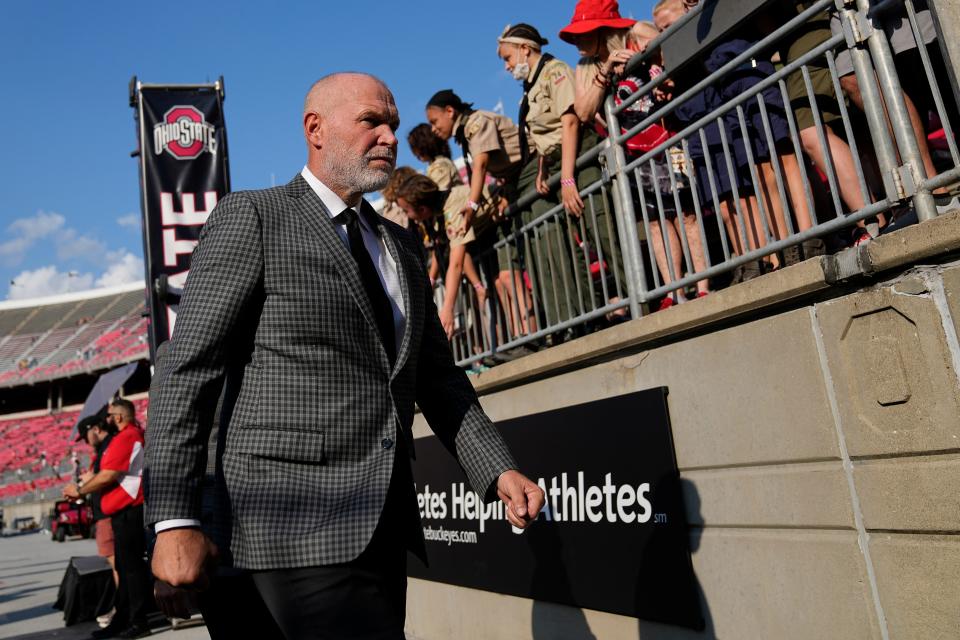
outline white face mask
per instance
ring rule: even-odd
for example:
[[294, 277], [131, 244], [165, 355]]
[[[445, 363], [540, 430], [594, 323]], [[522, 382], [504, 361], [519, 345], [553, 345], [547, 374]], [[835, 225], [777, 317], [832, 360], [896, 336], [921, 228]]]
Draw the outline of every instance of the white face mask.
[[[527, 78], [530, 71], [530, 67], [528, 62], [526, 60], [517, 63], [511, 72], [513, 78], [523, 83]], [[518, 53], [519, 55], [520, 48], [518, 44]]]

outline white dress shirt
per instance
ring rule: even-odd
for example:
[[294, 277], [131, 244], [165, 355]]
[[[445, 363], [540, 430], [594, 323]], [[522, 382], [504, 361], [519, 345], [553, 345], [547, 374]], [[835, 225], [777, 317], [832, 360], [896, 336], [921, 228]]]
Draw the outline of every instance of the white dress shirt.
[[[404, 302], [395, 260], [385, 246], [380, 234], [369, 226], [365, 216], [359, 214], [360, 205], [353, 207], [358, 216], [364, 244], [376, 268], [382, 284], [390, 302], [393, 314], [395, 333], [395, 344], [398, 352], [401, 346], [406, 324], [406, 315]], [[320, 199], [328, 211], [332, 220], [349, 207], [305, 166], [301, 172], [302, 176]], [[345, 225], [334, 220], [335, 229], [349, 251], [349, 241]]]
[[[353, 209], [357, 212], [364, 244], [374, 264], [389, 299], [393, 313], [396, 347], [398, 351], [401, 347], [406, 325], [406, 311], [395, 260], [385, 246], [380, 234], [370, 227], [364, 216], [359, 214], [359, 205]], [[302, 176], [320, 199], [328, 211], [339, 236], [349, 251], [349, 241], [345, 225], [333, 220], [349, 207], [305, 166], [301, 172]], [[200, 528], [201, 522], [195, 519], [171, 519], [155, 523], [155, 532], [178, 528]]]

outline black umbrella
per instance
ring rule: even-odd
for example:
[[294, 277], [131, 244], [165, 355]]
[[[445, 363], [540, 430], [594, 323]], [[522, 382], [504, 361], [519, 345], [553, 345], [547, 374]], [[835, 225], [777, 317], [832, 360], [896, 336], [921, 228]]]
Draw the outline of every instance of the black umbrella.
[[139, 363], [135, 361], [109, 371], [101, 375], [89, 394], [77, 419], [77, 424], [86, 417], [94, 415], [100, 412], [122, 386], [133, 374]]

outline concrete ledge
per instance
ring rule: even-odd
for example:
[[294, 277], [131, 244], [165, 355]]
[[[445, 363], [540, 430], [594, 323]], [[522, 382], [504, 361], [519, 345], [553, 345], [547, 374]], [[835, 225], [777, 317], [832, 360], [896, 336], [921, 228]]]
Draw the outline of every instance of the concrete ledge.
[[651, 343], [796, 300], [827, 289], [839, 280], [835, 263], [855, 261], [859, 266], [859, 274], [870, 276], [960, 249], [960, 210], [879, 238], [861, 247], [849, 249], [841, 254], [810, 260], [714, 293], [709, 296], [628, 322], [496, 367], [471, 378], [478, 393], [484, 393], [619, 355]]

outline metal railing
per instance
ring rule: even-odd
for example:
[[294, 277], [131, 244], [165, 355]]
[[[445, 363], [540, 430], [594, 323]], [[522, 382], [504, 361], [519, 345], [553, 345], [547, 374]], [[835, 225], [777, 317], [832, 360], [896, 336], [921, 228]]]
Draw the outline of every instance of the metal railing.
[[[486, 295], [464, 282], [457, 296], [453, 348], [458, 364], [471, 367], [527, 345], [550, 344], [623, 317], [639, 317], [651, 303], [666, 296], [678, 302], [689, 287], [706, 291], [708, 282], [752, 265], [761, 273], [818, 249], [821, 240], [861, 225], [872, 237], [880, 223], [915, 215], [921, 223], [938, 215], [934, 191], [960, 182], [960, 156], [954, 134], [956, 122], [930, 54], [924, 42], [920, 14], [913, 0], [873, 3], [868, 0], [819, 0], [763, 37], [731, 51], [724, 63], [701, 78], [672, 74], [669, 66], [619, 102], [607, 95], [602, 109], [609, 137], [577, 158], [578, 175], [595, 177], [577, 182], [586, 209], [581, 217], [568, 216], [556, 192], [560, 175], [550, 177], [551, 196], [526, 192], [507, 210], [508, 223], [492, 246], [475, 257]], [[923, 141], [917, 138], [889, 36], [883, 25], [899, 22], [908, 29], [948, 146], [936, 176], [927, 174]], [[811, 20], [820, 18], [829, 10], [838, 29], [771, 72], [763, 72], [776, 51], [783, 52]], [[660, 61], [661, 46], [692, 22], [705, 19], [700, 4], [628, 62], [623, 76], [631, 76]], [[630, 152], [627, 142], [650, 126], [673, 122], [672, 136], [643, 152]], [[849, 55], [861, 105], [847, 104], [848, 82], [838, 71], [838, 55]], [[641, 99], [649, 102], [648, 113], [625, 129], [620, 122]], [[734, 80], [746, 73], [751, 79], [742, 91], [711, 102], [703, 96], [729, 93]], [[835, 113], [825, 114], [821, 105], [823, 92], [833, 92]], [[801, 130], [797, 114], [808, 107], [812, 123]], [[804, 96], [791, 95], [787, 82], [802, 81]], [[818, 155], [819, 183], [810, 159]]]

